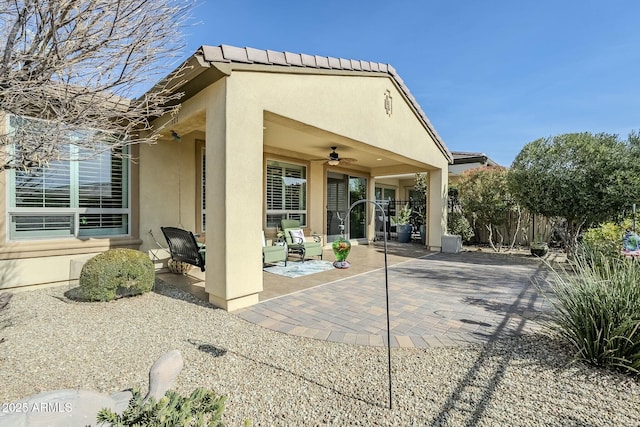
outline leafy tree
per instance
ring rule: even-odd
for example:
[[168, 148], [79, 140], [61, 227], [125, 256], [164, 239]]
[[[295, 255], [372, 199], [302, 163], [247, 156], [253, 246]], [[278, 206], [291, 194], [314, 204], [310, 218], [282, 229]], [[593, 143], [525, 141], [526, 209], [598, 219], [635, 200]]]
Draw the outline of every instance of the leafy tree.
[[596, 135], [587, 132], [560, 135], [536, 140], [526, 145], [515, 159], [509, 174], [509, 190], [516, 200], [531, 212], [549, 217], [563, 217], [566, 221], [566, 244], [569, 252], [573, 252], [577, 242], [577, 238], [582, 228], [615, 218], [637, 198], [640, 190], [637, 160], [633, 158], [631, 136], [628, 142], [622, 141], [615, 135], [601, 133]]
[[79, 129], [93, 129], [101, 132], [86, 132], [74, 143], [87, 153], [104, 151], [110, 147], [145, 142], [154, 142], [160, 135], [150, 127], [150, 119], [175, 109], [181, 93], [171, 94], [170, 88], [183, 71], [179, 69], [143, 97], [132, 99], [152, 82], [168, 72], [167, 66], [176, 67], [172, 59], [181, 53], [182, 44], [181, 29], [188, 18], [194, 0], [160, 0], [153, 2], [141, 0], [0, 0], [0, 112], [18, 116], [36, 118], [44, 121], [30, 121], [31, 125], [20, 123], [12, 133], [0, 131], [0, 171], [10, 168], [30, 169], [54, 159], [64, 159], [68, 155], [60, 147], [67, 145], [69, 134]]
[[[509, 218], [509, 212], [516, 207], [512, 202], [508, 191], [507, 180], [507, 169], [499, 166], [484, 166], [465, 171], [458, 183], [459, 199], [464, 213], [472, 218], [472, 222], [481, 227], [486, 228], [489, 234], [489, 243], [495, 251], [499, 251], [504, 239], [498, 227], [505, 224]], [[494, 233], [498, 238], [494, 244]], [[520, 212], [519, 207], [515, 212]]]
[[454, 235], [460, 235], [463, 242], [469, 242], [475, 235], [475, 233], [463, 211], [462, 208], [459, 197], [459, 190], [456, 184], [450, 184], [448, 190], [448, 204], [447, 227], [447, 233]]
[[426, 221], [426, 203], [427, 181], [427, 177], [426, 173], [416, 173], [415, 176], [414, 192], [415, 196], [413, 200], [413, 204], [414, 208], [413, 213], [413, 223], [419, 225], [424, 225]]

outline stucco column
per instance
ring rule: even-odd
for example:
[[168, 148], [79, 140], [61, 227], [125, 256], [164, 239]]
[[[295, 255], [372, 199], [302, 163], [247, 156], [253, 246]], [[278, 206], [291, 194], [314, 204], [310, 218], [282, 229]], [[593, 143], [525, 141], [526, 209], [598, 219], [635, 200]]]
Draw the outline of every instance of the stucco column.
[[263, 119], [262, 112], [244, 105], [228, 93], [229, 87], [224, 87], [208, 99], [206, 110], [206, 159], [207, 189], [206, 196], [207, 216], [206, 289], [211, 303], [230, 311], [256, 304], [259, 300], [257, 294], [263, 290], [261, 235], [263, 188]]
[[[376, 222], [375, 218], [381, 214], [375, 205], [371, 203], [367, 203], [366, 206], [368, 215], [367, 216], [368, 220], [367, 227], [367, 238], [369, 243], [373, 242], [376, 236], [376, 232], [375, 228]], [[370, 175], [368, 178], [367, 199], [370, 200], [375, 201], [375, 192], [376, 180], [374, 176]]]
[[310, 232], [319, 233], [323, 235], [323, 243], [327, 243], [326, 236], [326, 229], [325, 214], [326, 210], [325, 203], [326, 182], [324, 172], [324, 166], [322, 162], [310, 162], [307, 186], [307, 190], [309, 195], [309, 203], [307, 207], [308, 216], [307, 225]]
[[443, 180], [443, 170], [434, 170], [429, 172], [428, 177], [428, 232], [427, 245], [430, 250], [441, 250], [441, 237], [445, 233], [447, 225], [447, 185], [446, 176]]

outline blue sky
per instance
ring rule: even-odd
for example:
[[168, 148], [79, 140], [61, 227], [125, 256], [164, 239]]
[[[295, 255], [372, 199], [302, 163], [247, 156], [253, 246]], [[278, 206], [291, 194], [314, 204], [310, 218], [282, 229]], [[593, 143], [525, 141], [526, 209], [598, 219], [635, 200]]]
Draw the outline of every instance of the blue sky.
[[630, 131], [640, 129], [640, 0], [589, 1], [563, 0], [509, 1], [441, 0], [299, 1], [199, 0], [193, 24], [186, 29], [185, 58], [202, 45], [224, 44], [389, 63], [398, 71], [450, 150], [483, 152], [502, 165], [509, 166], [525, 144], [538, 138], [571, 132], [603, 132], [619, 134], [625, 140]]

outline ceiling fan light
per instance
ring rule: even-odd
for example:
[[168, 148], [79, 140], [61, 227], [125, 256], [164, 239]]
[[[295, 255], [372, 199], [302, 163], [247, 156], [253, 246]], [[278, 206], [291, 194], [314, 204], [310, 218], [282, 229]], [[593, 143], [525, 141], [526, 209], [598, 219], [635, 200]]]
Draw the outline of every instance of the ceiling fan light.
[[337, 159], [332, 159], [328, 161], [328, 164], [332, 166], [335, 166], [339, 164], [339, 160]]

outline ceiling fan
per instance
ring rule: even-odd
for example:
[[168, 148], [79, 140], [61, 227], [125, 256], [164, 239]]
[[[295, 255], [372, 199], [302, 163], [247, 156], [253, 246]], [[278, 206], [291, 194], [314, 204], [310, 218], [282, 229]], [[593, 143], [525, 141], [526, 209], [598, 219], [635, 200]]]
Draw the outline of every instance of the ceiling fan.
[[356, 159], [352, 158], [344, 158], [340, 157], [338, 153], [336, 152], [337, 146], [334, 146], [330, 147], [332, 151], [329, 154], [326, 159], [328, 164], [332, 166], [336, 166], [342, 162], [347, 163], [352, 163], [357, 161]]

